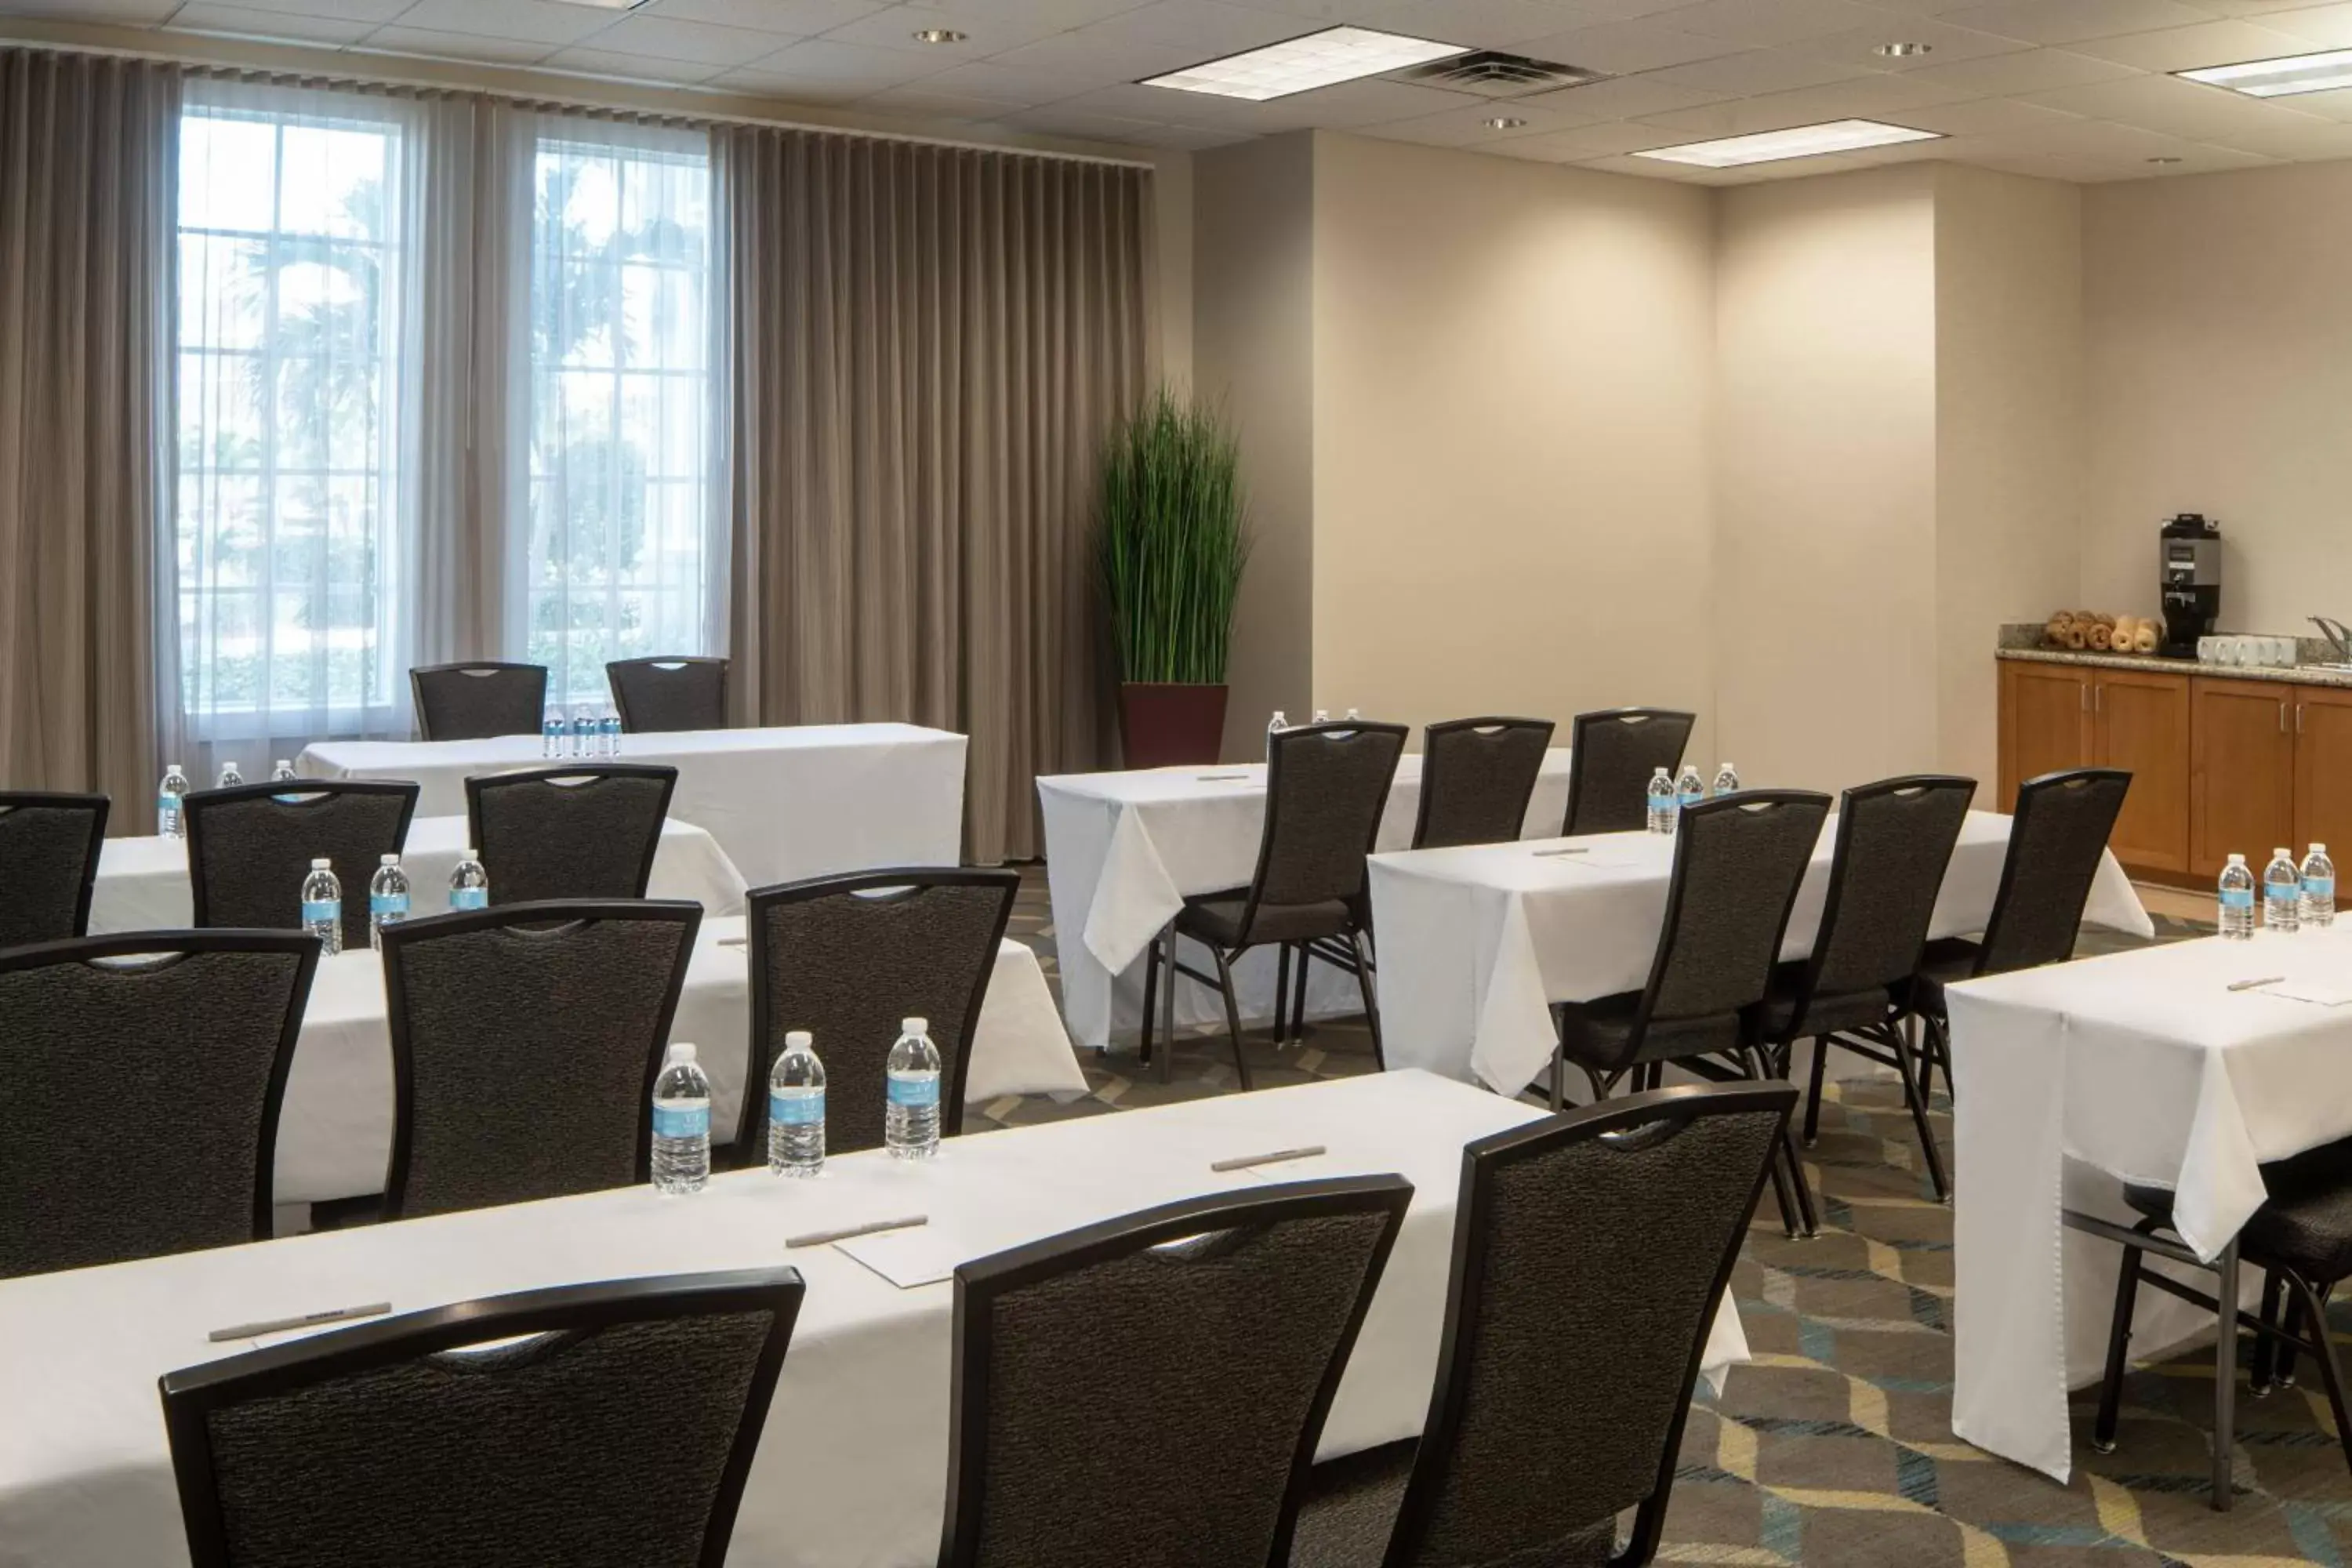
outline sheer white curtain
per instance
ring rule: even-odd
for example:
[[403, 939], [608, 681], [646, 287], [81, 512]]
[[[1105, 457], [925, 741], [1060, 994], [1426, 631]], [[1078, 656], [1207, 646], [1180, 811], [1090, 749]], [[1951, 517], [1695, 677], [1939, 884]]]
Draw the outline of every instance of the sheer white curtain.
[[427, 121], [416, 100], [383, 95], [197, 79], [187, 87], [180, 139], [176, 513], [173, 529], [181, 719], [204, 773], [233, 757], [250, 780], [312, 738], [408, 733], [407, 668], [415, 655], [414, 578], [421, 529], [415, 448], [421, 352], [417, 253]]
[[520, 259], [524, 299], [509, 301], [504, 636], [508, 656], [548, 665], [551, 702], [604, 704], [609, 658], [724, 651], [726, 541], [718, 459], [721, 303], [715, 294], [710, 137], [698, 130], [563, 115], [514, 115], [507, 181], [527, 180], [529, 245]]

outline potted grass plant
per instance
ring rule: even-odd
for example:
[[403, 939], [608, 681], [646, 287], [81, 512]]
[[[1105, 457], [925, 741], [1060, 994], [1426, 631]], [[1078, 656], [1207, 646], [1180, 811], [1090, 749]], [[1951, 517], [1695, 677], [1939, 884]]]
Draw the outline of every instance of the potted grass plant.
[[1248, 551], [1235, 439], [1216, 410], [1162, 387], [1109, 437], [1103, 453], [1096, 527], [1097, 563], [1119, 668], [1121, 732], [1126, 765], [1135, 768], [1215, 763], [1222, 744], [1234, 605]]

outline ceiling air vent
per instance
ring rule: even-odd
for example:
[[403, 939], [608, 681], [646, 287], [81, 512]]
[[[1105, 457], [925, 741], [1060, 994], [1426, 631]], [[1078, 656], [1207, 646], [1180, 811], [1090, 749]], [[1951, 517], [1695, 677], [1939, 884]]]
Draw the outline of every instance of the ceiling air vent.
[[1582, 85], [1603, 79], [1607, 73], [1502, 52], [1478, 50], [1442, 59], [1398, 72], [1394, 79], [1494, 98], [1505, 98]]

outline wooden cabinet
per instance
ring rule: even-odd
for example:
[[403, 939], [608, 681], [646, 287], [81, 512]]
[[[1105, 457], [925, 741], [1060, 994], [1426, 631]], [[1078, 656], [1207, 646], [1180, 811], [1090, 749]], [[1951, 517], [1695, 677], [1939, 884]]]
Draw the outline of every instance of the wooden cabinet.
[[2352, 689], [2317, 687], [2294, 687], [2294, 803], [2293, 843], [2299, 855], [2312, 841], [2329, 844], [2332, 858], [2352, 852]]
[[2285, 683], [2198, 678], [2193, 683], [2190, 727], [2190, 871], [2197, 876], [2217, 876], [2230, 852], [2242, 853], [2256, 868], [2267, 861], [2271, 848], [2292, 842], [2295, 825], [2295, 742], [2291, 712], [2302, 689]]
[[2093, 762], [2097, 765], [2128, 770], [2134, 777], [2109, 842], [2114, 853], [2125, 865], [2180, 873], [2189, 868], [2191, 703], [2189, 678], [2170, 672], [2093, 668]]
[[2021, 781], [2050, 772], [2088, 765], [2093, 759], [2092, 668], [2081, 666], [2013, 660], [2002, 662], [1999, 713], [2000, 803], [1982, 803], [2007, 811]]

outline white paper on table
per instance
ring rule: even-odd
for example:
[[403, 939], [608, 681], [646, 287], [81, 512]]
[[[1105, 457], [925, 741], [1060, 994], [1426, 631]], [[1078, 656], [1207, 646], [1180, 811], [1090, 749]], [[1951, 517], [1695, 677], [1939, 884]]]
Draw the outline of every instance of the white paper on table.
[[834, 1245], [836, 1250], [855, 1259], [898, 1289], [908, 1289], [950, 1280], [958, 1266], [976, 1254], [942, 1227], [928, 1225], [842, 1239]]
[[2263, 994], [2330, 1007], [2341, 1006], [2352, 1002], [2352, 984], [2322, 979], [2299, 979], [2293, 978], [2259, 988]]

